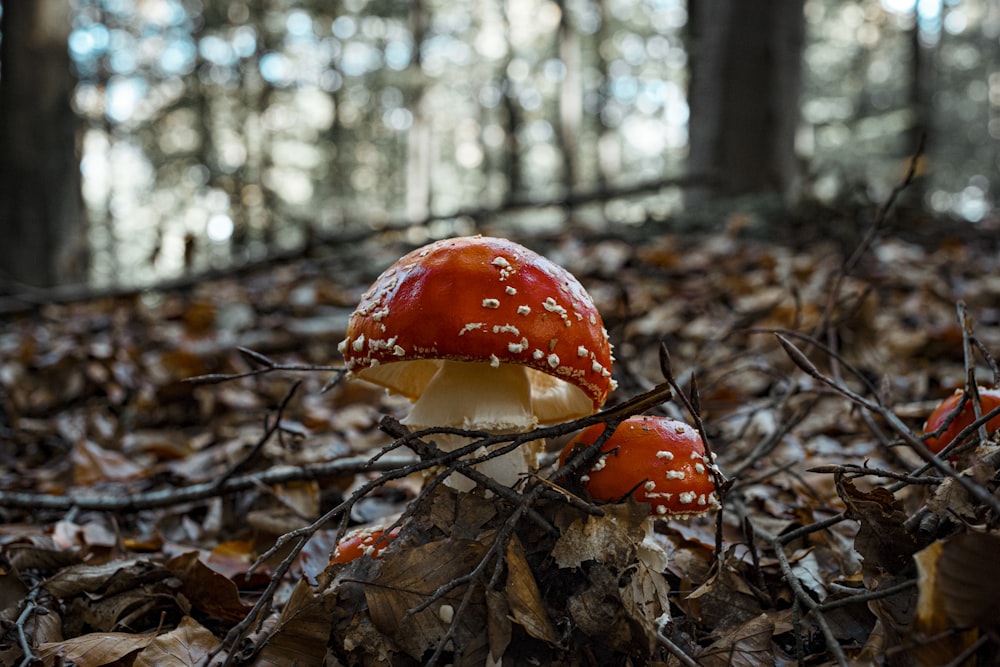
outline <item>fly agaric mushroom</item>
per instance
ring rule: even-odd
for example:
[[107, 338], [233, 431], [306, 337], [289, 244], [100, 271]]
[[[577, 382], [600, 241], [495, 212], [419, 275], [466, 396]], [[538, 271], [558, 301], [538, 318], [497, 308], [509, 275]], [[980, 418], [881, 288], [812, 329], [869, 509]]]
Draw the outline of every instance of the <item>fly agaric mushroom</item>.
[[[640, 502], [649, 503], [651, 516], [662, 517], [686, 517], [700, 515], [718, 507], [715, 485], [702, 441], [696, 429], [681, 421], [653, 416], [634, 416], [622, 422], [602, 446], [600, 456], [590, 470], [579, 478], [590, 495], [595, 500], [617, 502], [629, 496]], [[564, 465], [573, 451], [595, 443], [605, 429], [605, 424], [597, 424], [584, 430], [565, 447], [560, 456], [560, 465]]]
[[347, 563], [366, 555], [376, 557], [388, 545], [389, 541], [398, 535], [400, 528], [395, 528], [386, 535], [384, 526], [374, 526], [361, 528], [348, 533], [344, 537], [337, 545], [328, 564]]
[[[701, 438], [696, 429], [681, 421], [656, 416], [633, 416], [623, 421], [601, 447], [601, 454], [590, 470], [581, 475], [580, 481], [593, 500], [619, 502], [630, 496], [636, 500], [650, 505], [650, 517], [644, 522], [645, 536], [638, 548], [639, 558], [654, 570], [661, 571], [667, 567], [666, 555], [653, 537], [653, 519], [670, 517], [685, 518], [704, 514], [719, 507], [712, 470], [716, 464], [709, 461]], [[577, 451], [596, 442], [605, 430], [605, 424], [595, 424], [579, 433], [560, 453], [560, 467]]]
[[[959, 433], [975, 421], [975, 413], [971, 399], [965, 401], [960, 414], [955, 414], [963, 399], [964, 391], [959, 389], [945, 399], [934, 409], [924, 425], [924, 433], [931, 434], [937, 432], [951, 418], [950, 424], [939, 436], [928, 436], [925, 443], [932, 453], [937, 454], [949, 446]], [[988, 389], [980, 387], [978, 391], [983, 416], [1000, 406], [1000, 389]], [[1000, 416], [991, 419], [986, 422], [986, 430], [991, 433], [1000, 430]]]
[[[415, 401], [408, 416], [401, 421], [410, 428], [453, 427], [501, 434], [527, 432], [541, 423], [554, 423], [596, 413], [615, 384], [611, 376], [611, 346], [600, 316], [590, 296], [572, 274], [531, 250], [504, 239], [477, 236], [445, 239], [414, 250], [385, 270], [363, 297], [349, 320], [346, 336], [339, 347], [351, 376], [388, 388]], [[524, 452], [516, 451], [477, 465], [477, 470], [510, 487], [529, 468]], [[442, 450], [451, 451], [470, 442], [466, 438], [441, 434], [433, 436]], [[473, 487], [470, 479], [448, 480], [465, 491]]]

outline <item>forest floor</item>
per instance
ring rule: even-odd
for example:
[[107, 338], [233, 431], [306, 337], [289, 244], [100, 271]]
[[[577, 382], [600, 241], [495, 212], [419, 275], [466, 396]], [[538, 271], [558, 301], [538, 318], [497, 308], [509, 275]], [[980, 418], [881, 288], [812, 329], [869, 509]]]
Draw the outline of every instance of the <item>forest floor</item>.
[[[719, 516], [657, 524], [655, 538], [668, 556], [665, 570], [650, 569], [635, 556], [643, 509], [631, 502], [597, 509], [546, 487], [539, 477], [504, 500], [427, 487], [410, 450], [395, 449], [367, 462], [393, 441], [383, 415], [401, 417], [407, 402], [344, 377], [338, 347], [353, 308], [379, 271], [412, 247], [393, 233], [322, 250], [310, 257], [178, 287], [34, 307], [0, 318], [0, 665], [173, 665], [500, 664], [609, 665], [959, 664], [966, 654], [985, 664], [998, 659], [997, 495], [995, 436], [954, 464], [926, 465], [918, 436], [931, 409], [974, 374], [982, 385], [996, 385], [1000, 334], [1000, 250], [996, 234], [942, 236], [933, 245], [901, 240], [888, 225], [852, 251], [824, 241], [796, 247], [742, 237], [737, 214], [723, 233], [678, 236], [662, 230], [641, 241], [582, 234], [514, 239], [541, 251], [576, 275], [594, 297], [615, 346], [617, 388], [604, 420], [639, 411], [693, 420], [666, 379], [693, 401], [720, 467], [731, 481]], [[392, 523], [401, 516], [401, 533], [378, 558], [327, 566], [339, 534], [356, 524]], [[550, 441], [557, 452], [575, 424]]]

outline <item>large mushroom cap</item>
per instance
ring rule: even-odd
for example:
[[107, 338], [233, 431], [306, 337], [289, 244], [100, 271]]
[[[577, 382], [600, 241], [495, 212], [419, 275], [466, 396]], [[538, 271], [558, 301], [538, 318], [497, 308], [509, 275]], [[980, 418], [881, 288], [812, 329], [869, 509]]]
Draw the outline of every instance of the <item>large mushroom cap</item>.
[[[636, 416], [623, 421], [602, 446], [600, 459], [580, 479], [594, 500], [617, 502], [630, 495], [640, 502], [650, 503], [652, 516], [692, 516], [702, 514], [718, 507], [715, 483], [710, 469], [713, 464], [708, 460], [702, 440], [696, 429], [681, 421], [656, 416]], [[596, 424], [579, 433], [564, 449], [559, 458], [563, 466], [576, 449], [594, 444], [604, 431], [605, 424]]]
[[552, 423], [593, 413], [602, 405], [613, 388], [611, 347], [598, 310], [581, 284], [569, 272], [531, 250], [504, 239], [477, 236], [445, 239], [414, 250], [389, 267], [365, 294], [350, 319], [347, 334], [340, 347], [352, 375], [417, 400], [445, 360], [526, 366], [532, 388], [532, 406], [539, 422]]

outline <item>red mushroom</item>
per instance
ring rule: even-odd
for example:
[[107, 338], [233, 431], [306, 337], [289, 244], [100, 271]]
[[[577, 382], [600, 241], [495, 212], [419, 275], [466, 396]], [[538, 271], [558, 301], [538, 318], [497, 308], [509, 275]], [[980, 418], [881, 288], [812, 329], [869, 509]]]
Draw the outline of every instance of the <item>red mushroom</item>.
[[394, 528], [383, 538], [385, 531], [385, 526], [375, 526], [360, 528], [348, 533], [344, 537], [337, 545], [329, 563], [347, 563], [363, 556], [371, 556], [377, 558], [379, 553], [388, 545], [389, 541], [397, 536], [400, 528]]
[[[681, 421], [653, 416], [634, 416], [622, 422], [602, 446], [599, 458], [579, 479], [593, 500], [619, 502], [630, 496], [636, 500], [650, 505], [650, 515], [644, 523], [645, 537], [637, 546], [638, 559], [653, 570], [662, 571], [667, 567], [667, 556], [655, 538], [654, 519], [660, 517], [692, 517], [717, 509], [719, 505], [712, 469], [715, 465], [707, 458], [703, 442], [695, 429]], [[595, 443], [605, 430], [605, 424], [596, 424], [579, 433], [563, 450], [560, 456], [560, 465], [564, 465], [575, 451]]]
[[[601, 448], [601, 454], [592, 468], [581, 476], [581, 482], [594, 500], [617, 502], [631, 496], [640, 502], [649, 503], [652, 517], [687, 517], [703, 514], [718, 507], [715, 484], [710, 468], [713, 464], [706, 457], [704, 445], [696, 429], [681, 421], [653, 416], [635, 416], [622, 422]], [[560, 456], [560, 465], [564, 465], [573, 451], [595, 443], [605, 429], [605, 424], [597, 424], [584, 430], [565, 447]]]
[[[945, 399], [936, 407], [927, 420], [923, 429], [926, 434], [931, 434], [940, 430], [947, 420], [951, 419], [950, 425], [939, 435], [926, 437], [926, 446], [935, 454], [939, 453], [954, 440], [957, 435], [975, 421], [975, 413], [971, 399], [965, 401], [960, 414], [953, 416], [962, 400], [965, 392], [959, 388], [950, 396]], [[1000, 406], [1000, 389], [989, 389], [980, 387], [978, 391], [980, 398], [980, 406], [984, 415]], [[1000, 430], [1000, 416], [991, 419], [986, 422], [986, 430], [991, 433]]]
[[[403, 422], [413, 429], [446, 426], [498, 433], [527, 432], [540, 423], [554, 423], [590, 414], [598, 410], [613, 387], [611, 347], [599, 313], [588, 293], [570, 273], [540, 255], [508, 240], [478, 236], [446, 239], [412, 251], [388, 268], [365, 294], [349, 321], [346, 337], [339, 346], [352, 376], [387, 388], [416, 402]], [[528, 468], [522, 452], [503, 462], [487, 461], [477, 469], [510, 486]], [[467, 443], [466, 439], [438, 435], [433, 438], [447, 452]]]

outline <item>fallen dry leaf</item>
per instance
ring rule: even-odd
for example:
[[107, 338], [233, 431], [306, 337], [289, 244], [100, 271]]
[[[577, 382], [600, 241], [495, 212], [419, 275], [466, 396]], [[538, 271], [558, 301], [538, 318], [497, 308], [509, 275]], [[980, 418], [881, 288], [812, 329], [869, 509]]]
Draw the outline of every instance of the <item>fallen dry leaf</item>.
[[546, 611], [536, 582], [526, 558], [523, 547], [515, 536], [507, 545], [506, 562], [508, 572], [505, 591], [510, 613], [514, 621], [524, 627], [529, 635], [552, 644], [558, 643], [559, 636]]
[[119, 632], [106, 633], [87, 634], [57, 642], [40, 644], [38, 653], [47, 667], [55, 665], [57, 660], [67, 661], [79, 667], [102, 667], [116, 662], [131, 654], [146, 648], [156, 637], [155, 633], [140, 634]]
[[256, 667], [292, 667], [296, 665], [322, 664], [327, 651], [327, 645], [334, 617], [335, 598], [331, 595], [321, 593], [311, 587], [305, 579], [300, 579], [274, 627], [262, 652], [258, 655], [255, 663]]
[[469, 540], [442, 540], [397, 551], [393, 557], [384, 559], [376, 576], [364, 589], [372, 623], [412, 657], [418, 659], [426, 650], [434, 648], [454, 621], [456, 625], [454, 640], [457, 646], [466, 646], [482, 633], [485, 639], [486, 611], [481, 592], [472, 596], [471, 603], [460, 614], [456, 613], [467, 587], [460, 586], [440, 598], [423, 610], [413, 613], [414, 608], [426, 602], [438, 589], [468, 574], [485, 554], [485, 547], [478, 542]]
[[240, 599], [239, 590], [232, 580], [211, 568], [200, 560], [199, 552], [194, 551], [171, 558], [165, 565], [166, 568], [182, 581], [181, 591], [190, 602], [195, 609], [214, 617], [229, 621], [239, 621], [250, 611], [251, 605], [244, 604]]
[[175, 630], [156, 636], [136, 658], [133, 667], [191, 667], [195, 665], [208, 667], [207, 659], [211, 651], [218, 647], [219, 641], [215, 636], [191, 617], [185, 616]]

